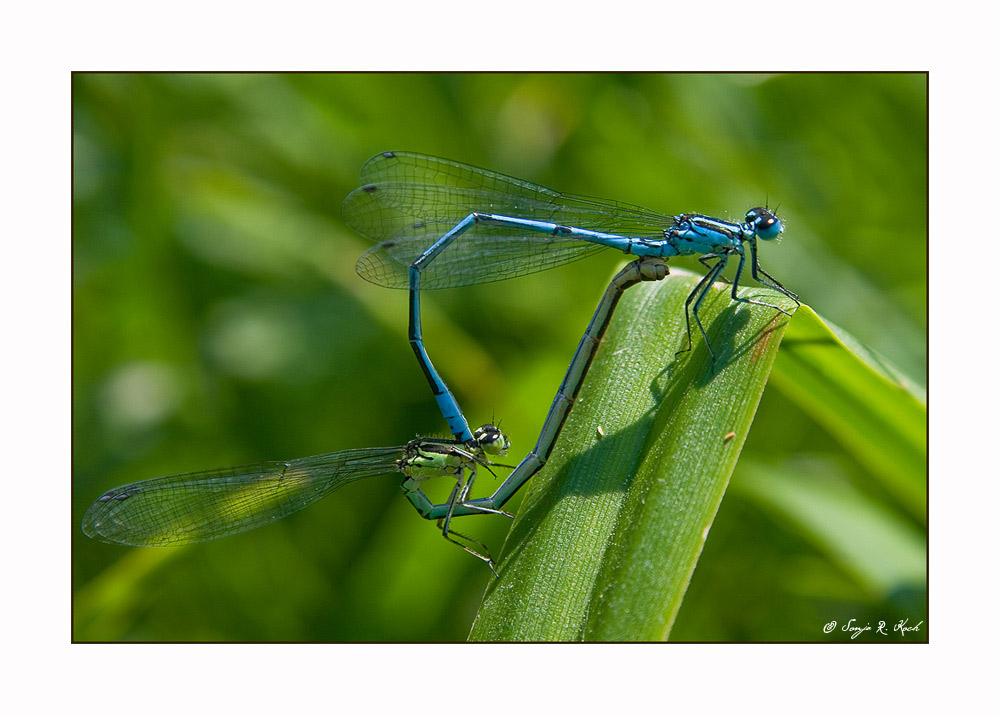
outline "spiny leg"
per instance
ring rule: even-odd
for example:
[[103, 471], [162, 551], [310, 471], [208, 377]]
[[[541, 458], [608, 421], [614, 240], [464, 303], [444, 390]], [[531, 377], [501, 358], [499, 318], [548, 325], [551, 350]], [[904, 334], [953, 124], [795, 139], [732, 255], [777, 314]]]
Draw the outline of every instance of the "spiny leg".
[[[469, 497], [475, 479], [477, 474], [476, 470], [470, 469], [470, 475], [462, 487], [454, 504], [450, 506], [449, 512], [447, 516], [449, 520], [453, 514], [454, 506], [467, 506], [474, 509], [479, 513], [493, 514], [502, 515], [507, 517], [513, 519], [513, 515], [501, 509], [492, 508], [477, 504], [470, 503]], [[488, 464], [485, 464], [488, 471], [492, 472]]]
[[[495, 577], [499, 578], [494, 563], [487, 546], [483, 543], [459, 532], [451, 530], [450, 524], [456, 504], [463, 503], [475, 476], [475, 469], [469, 469], [470, 474], [469, 478], [463, 481], [460, 476], [454, 487], [447, 502], [448, 508], [444, 517], [438, 519], [437, 524], [441, 531], [444, 538], [474, 556], [484, 561], [489, 566]], [[481, 553], [452, 537], [452, 535], [456, 536], [483, 549], [485, 554]], [[464, 498], [459, 500], [460, 495]]]
[[[438, 524], [442, 531], [442, 534], [447, 541], [458, 546], [468, 553], [476, 557], [485, 562], [496, 578], [500, 577], [495, 567], [495, 563], [489, 553], [489, 549], [485, 544], [466, 535], [451, 529], [447, 529], [439, 523], [445, 520], [441, 519]], [[469, 542], [481, 548], [485, 553], [481, 553], [452, 537], [456, 536]]]
[[[713, 366], [716, 361], [715, 355], [698, 314], [701, 304], [719, 275], [726, 266], [727, 258], [725, 254], [706, 254], [699, 259], [702, 264], [708, 266], [706, 261], [716, 257], [717, 261], [689, 295], [685, 302], [685, 318], [689, 343], [688, 347], [677, 352], [674, 356], [693, 350], [693, 342], [691, 336], [691, 325], [690, 316], [693, 315], [706, 344]], [[691, 306], [693, 300], [695, 306]]]
[[[740, 250], [739, 257], [739, 261], [732, 286], [731, 295], [733, 301], [743, 303], [757, 305], [774, 309], [787, 315], [792, 315], [779, 306], [751, 298], [743, 298], [738, 296], [737, 293], [740, 283], [740, 279], [746, 262], [746, 258], [744, 253]], [[767, 283], [757, 280], [766, 286]]]
[[[762, 284], [777, 290], [791, 299], [795, 302], [797, 306], [801, 304], [797, 297], [797, 295], [786, 288], [776, 279], [764, 270], [760, 265], [758, 256], [756, 242], [751, 242], [751, 273], [753, 278]], [[761, 279], [762, 274], [766, 279]]]
[[715, 266], [709, 274], [710, 280], [707, 281], [699, 297], [695, 301], [691, 311], [702, 335], [710, 355], [713, 371], [717, 360], [706, 332], [700, 319], [699, 311], [702, 304], [709, 293], [715, 281], [725, 268], [728, 258], [727, 254], [721, 254]]
[[685, 303], [685, 314], [687, 333], [689, 343], [688, 347], [676, 352], [675, 357], [683, 353], [692, 351], [693, 343], [691, 336], [691, 328], [689, 314], [689, 305], [695, 295], [709, 278], [709, 276], [714, 268], [714, 264], [710, 266], [707, 261], [714, 258], [718, 258], [716, 254], [706, 254], [699, 257], [699, 262], [706, 266], [709, 270], [698, 283], [693, 291], [689, 295]]

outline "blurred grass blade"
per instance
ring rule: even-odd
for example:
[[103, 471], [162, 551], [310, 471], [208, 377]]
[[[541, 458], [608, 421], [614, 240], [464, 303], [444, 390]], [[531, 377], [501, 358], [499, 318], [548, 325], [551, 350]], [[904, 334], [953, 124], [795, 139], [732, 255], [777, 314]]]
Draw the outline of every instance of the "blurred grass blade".
[[733, 482], [731, 489], [800, 534], [818, 550], [825, 553], [860, 586], [869, 598], [886, 598], [905, 589], [924, 589], [926, 582], [927, 554], [926, 532], [892, 506], [852, 487], [837, 476], [837, 468], [821, 458], [796, 459], [792, 464], [754, 463], [741, 462], [738, 477]]
[[76, 593], [73, 600], [73, 639], [80, 642], [110, 640], [129, 640], [140, 614], [148, 607], [148, 603], [142, 601], [142, 583], [148, 580], [163, 565], [171, 562], [184, 551], [185, 547], [166, 549], [131, 549]]
[[803, 305], [789, 326], [773, 373], [774, 385], [843, 443], [849, 452], [865, 465], [911, 514], [922, 520], [926, 519], [927, 416], [922, 391], [880, 356], [860, 346], [841, 330], [827, 323], [808, 307]]
[[[532, 481], [501, 556], [501, 579], [490, 585], [470, 636], [474, 640], [512, 641], [657, 640], [666, 639], [752, 421], [789, 318], [772, 309], [731, 303], [728, 286], [716, 286], [701, 313], [720, 363], [713, 372], [704, 342], [696, 336], [693, 351], [674, 358], [675, 351], [687, 346], [683, 304], [699, 277], [677, 270], [663, 282], [638, 285], [625, 293], [550, 461]], [[790, 310], [794, 303], [764, 288], [742, 288], [741, 295], [761, 298]]]

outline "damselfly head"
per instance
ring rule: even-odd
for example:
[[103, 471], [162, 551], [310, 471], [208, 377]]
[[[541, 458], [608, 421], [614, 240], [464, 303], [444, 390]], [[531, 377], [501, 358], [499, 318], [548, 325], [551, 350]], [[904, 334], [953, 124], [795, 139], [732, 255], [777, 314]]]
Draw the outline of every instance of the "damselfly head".
[[765, 207], [757, 207], [749, 210], [746, 214], [746, 222], [754, 226], [757, 237], [763, 240], [770, 240], [778, 238], [783, 231], [783, 225], [781, 221], [772, 211]]
[[509, 438], [498, 428], [490, 423], [477, 428], [473, 434], [473, 438], [476, 443], [484, 453], [492, 455], [501, 456], [505, 455], [510, 446]]

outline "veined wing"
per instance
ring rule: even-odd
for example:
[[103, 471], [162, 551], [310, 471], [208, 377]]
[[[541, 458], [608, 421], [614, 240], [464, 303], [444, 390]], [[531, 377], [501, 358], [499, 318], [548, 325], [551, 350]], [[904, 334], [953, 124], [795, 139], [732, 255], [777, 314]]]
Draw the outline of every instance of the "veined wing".
[[83, 530], [88, 536], [105, 542], [139, 546], [164, 546], [212, 540], [259, 527], [302, 509], [344, 485], [363, 478], [397, 472], [395, 461], [403, 455], [404, 447], [349, 450], [280, 462], [265, 462], [251, 465], [150, 479], [110, 489], [89, 507], [83, 518]]
[[[421, 273], [421, 289], [438, 289], [498, 281], [552, 268], [584, 258], [604, 248], [598, 244], [501, 227], [477, 225], [460, 236]], [[455, 224], [450, 224], [433, 234], [405, 235], [378, 243], [366, 251], [357, 261], [356, 268], [360, 276], [374, 283], [392, 288], [406, 289], [409, 285], [409, 269], [412, 262]]]
[[[618, 201], [559, 192], [529, 181], [443, 158], [409, 152], [386, 152], [370, 158], [361, 169], [360, 178], [362, 185], [391, 183], [412, 184], [425, 187], [440, 186], [451, 190], [451, 200], [445, 193], [423, 196], [418, 193], [406, 200], [406, 189], [396, 199], [398, 208], [408, 207], [415, 211], [429, 203], [451, 204], [451, 218], [455, 224], [473, 210], [488, 211], [478, 205], [471, 209], [468, 204], [486, 204], [496, 207], [491, 211], [520, 217], [554, 221], [566, 225], [631, 236], [662, 236], [662, 230], [673, 223], [673, 217], [654, 212], [639, 206]], [[360, 225], [356, 230], [376, 241], [391, 237], [362, 231]]]
[[[363, 235], [381, 241], [358, 260], [358, 272], [367, 279], [385, 286], [403, 288], [408, 285], [408, 266], [436, 240], [474, 211], [534, 219], [621, 235], [660, 239], [663, 229], [673, 224], [673, 218], [625, 203], [564, 194], [530, 182], [445, 159], [403, 152], [389, 152], [372, 157], [361, 170], [362, 185], [346, 198], [343, 207], [344, 222]], [[422, 276], [422, 288], [441, 288], [501, 280], [558, 266], [587, 256], [603, 247], [576, 238], [550, 235], [514, 228], [477, 225], [461, 236], [429, 266]]]

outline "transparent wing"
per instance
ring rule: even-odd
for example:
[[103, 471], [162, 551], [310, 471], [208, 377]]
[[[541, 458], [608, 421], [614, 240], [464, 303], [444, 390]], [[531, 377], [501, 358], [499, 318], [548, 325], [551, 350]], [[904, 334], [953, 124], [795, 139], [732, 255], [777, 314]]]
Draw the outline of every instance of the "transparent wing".
[[211, 540], [246, 531], [282, 518], [307, 506], [344, 485], [363, 478], [397, 472], [395, 461], [403, 455], [404, 447], [349, 450], [280, 462], [272, 462], [150, 479], [111, 489], [89, 507], [83, 518], [83, 530], [88, 536], [106, 542], [139, 546], [164, 546]]
[[[361, 170], [362, 185], [346, 198], [342, 209], [345, 222], [362, 235], [381, 242], [364, 253], [356, 268], [363, 278], [388, 287], [407, 288], [409, 265], [441, 236], [474, 211], [547, 221], [620, 235], [657, 239], [663, 237], [663, 229], [675, 224], [673, 218], [625, 203], [559, 193], [537, 184], [449, 160], [406, 152], [387, 152], [371, 158]], [[422, 273], [422, 288], [442, 288], [501, 280], [543, 270], [584, 258], [602, 247], [580, 239], [501, 227], [477, 225], [461, 236]]]
[[[524, 231], [516, 232], [509, 228], [478, 225], [460, 236], [421, 273], [421, 288], [438, 289], [498, 281], [552, 268], [584, 258], [605, 248], [596, 244]], [[409, 287], [409, 269], [412, 262], [455, 224], [451, 224], [434, 234], [406, 235], [376, 244], [362, 254], [356, 265], [357, 273], [367, 280], [386, 287], [405, 289]]]

